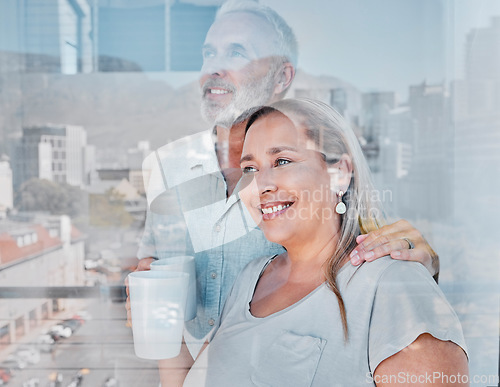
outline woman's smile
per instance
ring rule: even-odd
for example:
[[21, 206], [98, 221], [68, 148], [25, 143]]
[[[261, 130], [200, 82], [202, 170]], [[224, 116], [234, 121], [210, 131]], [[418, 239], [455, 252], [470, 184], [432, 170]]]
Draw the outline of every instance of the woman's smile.
[[262, 214], [262, 220], [264, 221], [271, 220], [285, 213], [295, 202], [279, 202], [273, 201], [275, 202], [270, 202], [264, 203], [260, 205], [260, 210]]

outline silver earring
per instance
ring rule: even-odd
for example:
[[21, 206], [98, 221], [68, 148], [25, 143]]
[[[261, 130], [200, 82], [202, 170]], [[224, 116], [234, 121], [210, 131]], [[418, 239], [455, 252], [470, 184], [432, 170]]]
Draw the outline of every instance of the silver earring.
[[337, 194], [339, 201], [336, 206], [335, 209], [336, 213], [340, 215], [344, 214], [346, 211], [346, 206], [344, 202], [342, 201], [342, 197], [344, 194], [344, 192], [343, 191], [339, 191]]

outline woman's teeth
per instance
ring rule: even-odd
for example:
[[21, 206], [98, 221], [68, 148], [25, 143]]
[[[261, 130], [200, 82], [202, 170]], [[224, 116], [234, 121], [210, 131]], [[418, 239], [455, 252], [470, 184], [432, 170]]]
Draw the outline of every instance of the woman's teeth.
[[292, 204], [290, 203], [285, 205], [272, 206], [274, 207], [261, 208], [261, 212], [264, 214], [269, 214], [277, 212], [289, 207]]

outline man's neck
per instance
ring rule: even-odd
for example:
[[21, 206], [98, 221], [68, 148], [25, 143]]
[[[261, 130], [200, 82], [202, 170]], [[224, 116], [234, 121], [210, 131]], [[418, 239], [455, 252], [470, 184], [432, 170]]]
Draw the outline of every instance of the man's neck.
[[229, 129], [217, 126], [215, 129], [216, 133], [216, 151], [219, 165], [227, 184], [227, 196], [229, 197], [233, 191], [235, 186], [240, 178], [241, 177], [240, 162], [244, 139], [244, 133], [246, 122], [242, 122]]

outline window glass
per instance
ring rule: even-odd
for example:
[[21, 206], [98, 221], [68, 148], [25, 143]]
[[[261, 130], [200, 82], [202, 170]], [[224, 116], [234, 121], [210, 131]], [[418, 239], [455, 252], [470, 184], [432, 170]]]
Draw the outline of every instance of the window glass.
[[[17, 384], [37, 378], [43, 386], [62, 377], [66, 385], [82, 376], [83, 386], [99, 386], [114, 378], [123, 386], [158, 385], [157, 362], [136, 358], [125, 310], [124, 280], [135, 269], [149, 204], [145, 190], [154, 171], [142, 166], [151, 153], [169, 142], [210, 129], [200, 113], [199, 72], [203, 64], [202, 47], [221, 0], [166, 1], [98, 0], [62, 0], [26, 1], [4, 0], [0, 2], [0, 283], [0, 368], [9, 355], [27, 347], [40, 354], [26, 360], [26, 366], [14, 371]], [[379, 0], [375, 2], [331, 0], [261, 0], [278, 12], [295, 31], [299, 46], [297, 73], [287, 96], [320, 99], [344, 115], [356, 133], [375, 179], [376, 194], [391, 220], [406, 219], [419, 230], [440, 257], [439, 285], [460, 318], [468, 348], [471, 386], [497, 385], [499, 368], [500, 264], [498, 245], [500, 142], [500, 4], [493, 0], [460, 0]], [[161, 242], [174, 255], [190, 255], [185, 246], [189, 242], [182, 214], [171, 214], [160, 228]], [[215, 280], [224, 273], [208, 269], [207, 277]], [[189, 155], [175, 167], [183, 168], [196, 155]], [[202, 225], [203, 215], [192, 219]], [[217, 319], [206, 317], [212, 327]]]

